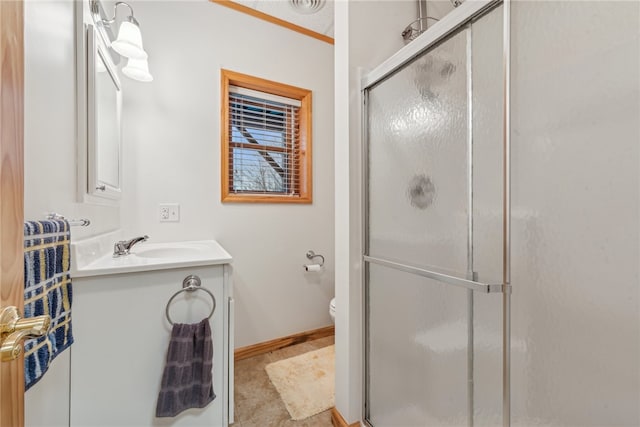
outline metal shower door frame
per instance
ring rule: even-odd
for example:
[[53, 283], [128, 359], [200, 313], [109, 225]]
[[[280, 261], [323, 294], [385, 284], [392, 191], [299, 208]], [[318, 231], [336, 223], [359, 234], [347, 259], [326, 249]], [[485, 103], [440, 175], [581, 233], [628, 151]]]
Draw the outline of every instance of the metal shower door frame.
[[[503, 343], [502, 384], [503, 392], [502, 401], [503, 427], [511, 427], [510, 356], [511, 302], [510, 264], [511, 260], [510, 245], [511, 216], [510, 111], [510, 38], [511, 0], [467, 0], [426, 31], [413, 41], [363, 77], [360, 83], [360, 90], [362, 105], [362, 142], [361, 146], [362, 176], [362, 210], [363, 214], [362, 229], [363, 267], [364, 273], [363, 300], [365, 304], [363, 312], [363, 323], [365, 330], [363, 336], [363, 354], [367, 355], [368, 335], [367, 321], [369, 314], [366, 291], [369, 280], [369, 264], [373, 263], [425, 277], [467, 289], [470, 309], [473, 315], [473, 292], [502, 293], [502, 339]], [[469, 190], [468, 248], [468, 277], [464, 279], [420, 268], [369, 256], [369, 178], [368, 91], [375, 85], [381, 82], [476, 18], [501, 4], [503, 5], [503, 160], [503, 222], [502, 227], [503, 241], [502, 245], [503, 275], [501, 284], [491, 284], [478, 282], [473, 272], [472, 237], [472, 178], [471, 173], [468, 182]], [[368, 402], [367, 356], [363, 365], [363, 379], [364, 403]], [[473, 411], [473, 390], [471, 385], [469, 397], [469, 409]], [[472, 155], [469, 151], [467, 159], [469, 171], [473, 168]], [[366, 408], [363, 404], [362, 418], [365, 424], [369, 425], [366, 419]], [[473, 371], [473, 355], [471, 351], [468, 366]], [[473, 331], [471, 327], [469, 341], [473, 345]], [[474, 425], [471, 411], [470, 426]], [[472, 108], [469, 102], [468, 109]]]

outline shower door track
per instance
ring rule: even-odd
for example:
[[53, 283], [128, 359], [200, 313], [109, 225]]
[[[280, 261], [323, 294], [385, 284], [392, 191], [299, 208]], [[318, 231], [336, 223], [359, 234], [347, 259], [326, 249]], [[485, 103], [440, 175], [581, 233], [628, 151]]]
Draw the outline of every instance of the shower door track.
[[[511, 301], [510, 264], [511, 260], [510, 245], [511, 214], [510, 115], [510, 40], [511, 0], [467, 0], [448, 14], [413, 41], [363, 77], [360, 82], [360, 87], [362, 110], [362, 210], [364, 217], [362, 234], [364, 251], [362, 260], [365, 265], [372, 263], [381, 265], [432, 279], [455, 286], [463, 287], [475, 292], [488, 293], [502, 293], [502, 318], [503, 322], [502, 335], [503, 346], [502, 381], [502, 427], [511, 427], [510, 357]], [[503, 160], [503, 226], [503, 279], [502, 284], [488, 284], [476, 281], [476, 275], [473, 271], [473, 260], [472, 253], [468, 254], [469, 271], [466, 279], [375, 257], [369, 256], [368, 237], [369, 214], [368, 187], [369, 180], [368, 163], [368, 90], [392, 75], [417, 57], [472, 21], [500, 4], [503, 4]], [[367, 374], [367, 362], [363, 366], [363, 389], [368, 395]], [[365, 425], [370, 426], [366, 416], [366, 407], [363, 406], [363, 414], [362, 419]], [[369, 283], [369, 270], [367, 266], [364, 270], [364, 282]], [[367, 330], [363, 342], [363, 354], [367, 354]], [[369, 314], [365, 303], [364, 316], [365, 325]], [[473, 411], [470, 416], [469, 426], [473, 427]], [[473, 292], [469, 292], [469, 300], [473, 302]], [[473, 355], [470, 355], [469, 363], [473, 365]], [[472, 219], [469, 219], [469, 227], [472, 227]], [[469, 309], [473, 314], [472, 304]], [[469, 407], [473, 408], [472, 399]], [[367, 298], [363, 294], [363, 302]], [[363, 401], [368, 402], [368, 396]], [[366, 292], [365, 285], [362, 292]]]

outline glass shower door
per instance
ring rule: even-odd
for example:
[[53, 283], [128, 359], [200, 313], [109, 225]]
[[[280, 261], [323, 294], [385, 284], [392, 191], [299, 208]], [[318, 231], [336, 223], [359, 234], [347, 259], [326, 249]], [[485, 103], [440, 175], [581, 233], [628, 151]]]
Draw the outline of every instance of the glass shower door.
[[499, 424], [501, 417], [501, 385], [502, 311], [501, 298], [490, 293], [501, 292], [502, 270], [502, 73], [502, 9], [501, 5], [468, 23], [364, 91], [367, 123], [365, 284], [366, 300], [366, 420], [374, 427], [492, 425]]

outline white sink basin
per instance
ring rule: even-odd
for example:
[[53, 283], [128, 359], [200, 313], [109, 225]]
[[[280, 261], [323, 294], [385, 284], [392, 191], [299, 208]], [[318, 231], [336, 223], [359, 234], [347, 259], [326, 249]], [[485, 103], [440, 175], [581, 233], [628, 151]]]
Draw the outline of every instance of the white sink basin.
[[232, 262], [232, 258], [215, 240], [204, 240], [200, 241], [156, 243], [144, 242], [136, 244], [132, 249], [130, 254], [113, 258], [112, 245], [108, 246], [104, 244], [97, 245], [93, 242], [86, 243], [82, 241], [72, 243], [72, 277], [83, 277], [167, 269], [208, 265], [224, 264]]
[[145, 258], [180, 259], [187, 258], [197, 258], [201, 257], [203, 253], [206, 253], [208, 248], [204, 245], [195, 245], [177, 244], [165, 247], [150, 247], [140, 243], [139, 246], [133, 248], [130, 255]]

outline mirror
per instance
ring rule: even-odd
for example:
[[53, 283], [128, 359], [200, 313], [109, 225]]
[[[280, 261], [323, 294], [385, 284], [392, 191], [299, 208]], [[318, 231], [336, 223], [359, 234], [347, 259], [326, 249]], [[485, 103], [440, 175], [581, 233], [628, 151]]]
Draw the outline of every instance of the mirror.
[[79, 18], [77, 36], [78, 55], [77, 59], [78, 147], [77, 155], [78, 159], [78, 201], [83, 202], [103, 204], [112, 204], [121, 198], [122, 174], [122, 151], [121, 120], [122, 89], [114, 60], [107, 46], [94, 25], [84, 2], [77, 2]]
[[87, 30], [88, 42], [88, 78], [87, 82], [88, 118], [87, 134], [88, 156], [87, 173], [88, 181], [87, 192], [92, 195], [115, 199], [120, 198], [121, 192], [121, 100], [122, 96], [121, 85], [114, 65], [106, 47], [98, 36], [93, 26], [89, 25]]

